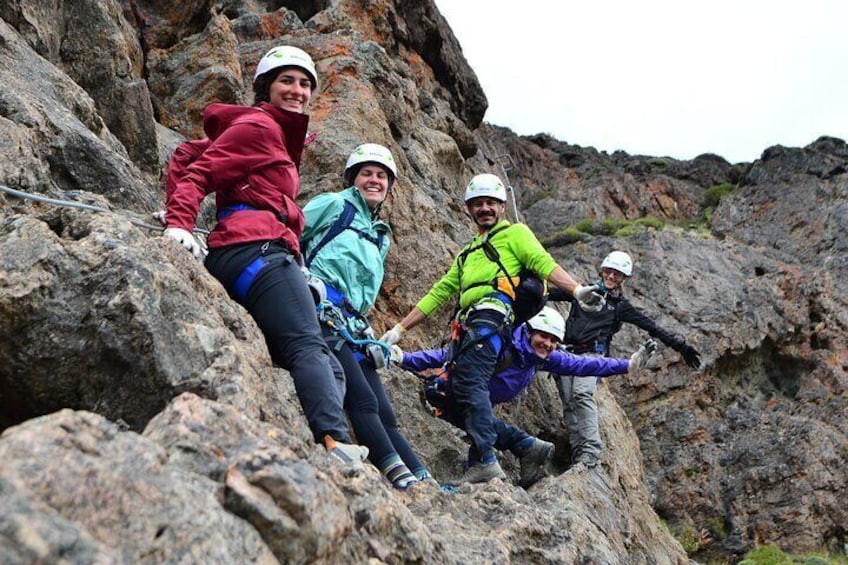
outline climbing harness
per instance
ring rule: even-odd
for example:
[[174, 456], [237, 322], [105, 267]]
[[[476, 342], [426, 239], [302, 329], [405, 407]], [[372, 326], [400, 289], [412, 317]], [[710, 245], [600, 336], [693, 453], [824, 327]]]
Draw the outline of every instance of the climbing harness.
[[328, 299], [316, 306], [319, 320], [325, 326], [338, 334], [351, 346], [359, 362], [369, 356], [378, 370], [386, 367], [391, 358], [390, 348], [387, 344], [374, 338], [373, 331], [365, 318], [347, 303], [346, 313], [342, 311], [342, 307], [336, 305], [330, 297], [334, 294], [340, 294], [331, 285], [327, 285]]
[[[517, 275], [510, 275], [500, 258], [499, 254], [490, 239], [500, 232], [510, 228], [513, 224], [497, 228], [487, 233], [480, 245], [476, 246], [470, 246], [462, 251], [457, 259], [459, 281], [462, 277], [462, 269], [467, 258], [472, 252], [482, 249], [487, 259], [495, 263], [503, 275], [492, 280], [474, 283], [462, 289], [461, 293], [478, 286], [491, 286], [494, 291], [490, 296], [503, 302], [514, 316], [513, 323], [519, 325], [537, 314], [544, 306], [547, 301], [547, 284], [532, 271], [526, 268], [522, 268]], [[504, 278], [510, 287], [506, 289], [499, 283]], [[519, 278], [518, 283], [513, 282], [515, 277]]]

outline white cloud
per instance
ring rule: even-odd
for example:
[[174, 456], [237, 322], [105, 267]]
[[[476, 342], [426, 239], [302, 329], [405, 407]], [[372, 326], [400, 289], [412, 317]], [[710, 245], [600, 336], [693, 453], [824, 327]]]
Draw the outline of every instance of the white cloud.
[[841, 0], [776, 1], [748, 0], [742, 2], [661, 0], [586, 2], [526, 0], [519, 3], [500, 0], [435, 0], [456, 35], [490, 102], [485, 121], [508, 127], [519, 134], [546, 132], [561, 140], [610, 152], [620, 148], [632, 154], [665, 155], [688, 160], [702, 153], [716, 153], [733, 162], [755, 160], [769, 145], [804, 146], [824, 134], [848, 139], [848, 3]]

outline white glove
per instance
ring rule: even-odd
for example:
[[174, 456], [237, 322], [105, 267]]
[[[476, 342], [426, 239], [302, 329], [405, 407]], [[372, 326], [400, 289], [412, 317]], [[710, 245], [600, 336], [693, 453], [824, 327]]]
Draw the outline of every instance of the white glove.
[[405, 332], [405, 328], [399, 323], [391, 329], [384, 334], [379, 340], [386, 343], [391, 346], [397, 344], [402, 338]]
[[588, 304], [593, 304], [603, 298], [603, 296], [599, 291], [598, 287], [595, 285], [579, 285], [574, 289], [573, 294], [574, 298], [581, 302]]
[[163, 227], [167, 227], [166, 216], [166, 210], [159, 210], [152, 213], [151, 216], [160, 223], [161, 223]]
[[630, 374], [634, 374], [643, 368], [652, 354], [656, 351], [657, 345], [655, 341], [651, 339], [649, 339], [632, 354], [629, 360], [628, 373]]
[[402, 364], [404, 355], [403, 351], [398, 345], [392, 344], [390, 348], [391, 361], [398, 365]]
[[592, 303], [587, 303], [582, 301], [578, 301], [578, 305], [583, 311], [590, 312], [599, 312], [605, 307], [606, 303], [605, 297], [598, 295], [600, 297]]
[[190, 232], [181, 228], [172, 227], [164, 230], [163, 236], [175, 240], [192, 253], [197, 260], [202, 260], [204, 255], [203, 251], [199, 243]]
[[312, 275], [306, 266], [301, 266], [300, 268], [306, 280], [316, 306], [321, 304], [327, 300], [326, 284], [319, 278]]

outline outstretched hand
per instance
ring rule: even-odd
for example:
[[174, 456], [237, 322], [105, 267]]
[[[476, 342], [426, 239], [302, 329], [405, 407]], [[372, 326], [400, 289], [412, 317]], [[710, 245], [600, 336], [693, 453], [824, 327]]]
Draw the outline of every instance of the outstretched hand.
[[391, 346], [397, 344], [402, 338], [405, 331], [402, 325], [398, 323], [391, 329], [384, 334], [379, 340], [386, 343]]
[[573, 295], [581, 309], [587, 312], [597, 312], [603, 309], [606, 303], [605, 298], [596, 285], [579, 285], [573, 290]]
[[604, 297], [600, 294], [596, 294], [593, 298], [594, 302], [586, 302], [578, 300], [578, 304], [580, 308], [584, 311], [589, 312], [598, 312], [602, 310], [606, 305], [606, 301]]
[[634, 373], [642, 369], [646, 364], [651, 355], [656, 351], [657, 345], [655, 341], [651, 339], [649, 339], [632, 354], [629, 361], [628, 373]]
[[398, 365], [402, 364], [404, 356], [403, 350], [397, 345], [390, 345], [390, 356], [392, 362]]
[[700, 368], [701, 362], [700, 353], [691, 346], [689, 345], [684, 345], [680, 350], [681, 355], [682, 355], [685, 362], [691, 367], [695, 369]]

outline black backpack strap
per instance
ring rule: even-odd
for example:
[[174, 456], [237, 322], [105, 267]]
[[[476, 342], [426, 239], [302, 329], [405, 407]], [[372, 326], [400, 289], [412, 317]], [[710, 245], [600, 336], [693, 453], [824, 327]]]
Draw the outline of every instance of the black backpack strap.
[[[512, 281], [513, 275], [510, 274], [501, 261], [499, 254], [493, 245], [487, 239], [484, 243], [484, 248], [487, 258], [494, 261], [505, 277], [512, 288], [515, 296], [517, 293], [517, 285]], [[496, 279], [493, 284], [497, 284]], [[519, 274], [515, 275], [516, 276], [521, 275]]]
[[383, 244], [385, 233], [379, 232], [376, 238], [362, 230], [352, 227], [352, 224], [356, 214], [356, 210], [355, 206], [352, 202], [345, 200], [343, 211], [323, 237], [305, 259], [305, 266], [309, 267], [320, 250], [346, 229], [354, 231], [360, 238], [365, 239], [381, 249]]
[[381, 249], [385, 233], [382, 232], [378, 232], [378, 235], [375, 237], [364, 231], [350, 225], [345, 228], [355, 232], [359, 237], [368, 241], [375, 245], [379, 249]]
[[[483, 249], [487, 259], [496, 263], [498, 267], [506, 276], [515, 292], [516, 286], [512, 281], [512, 279], [500, 260], [498, 252], [489, 240], [497, 234], [511, 227], [513, 223], [488, 232], [485, 236], [481, 244], [477, 246], [470, 245], [461, 251], [457, 259], [460, 284], [462, 277], [462, 269], [465, 261], [469, 254], [479, 249]], [[460, 288], [460, 292], [479, 286], [490, 286], [497, 287], [497, 279], [490, 281], [474, 283], [464, 288]]]
[[356, 213], [355, 205], [346, 199], [343, 211], [323, 237], [305, 259], [305, 264], [308, 268], [319, 251], [343, 231], [351, 226]]
[[622, 323], [620, 318], [620, 314], [619, 310], [621, 302], [620, 300], [614, 300], [614, 316], [613, 321], [605, 337], [601, 340], [604, 345], [605, 356], [609, 357], [611, 353], [611, 342], [614, 335], [620, 328]]

